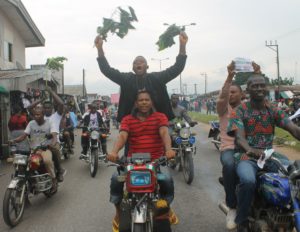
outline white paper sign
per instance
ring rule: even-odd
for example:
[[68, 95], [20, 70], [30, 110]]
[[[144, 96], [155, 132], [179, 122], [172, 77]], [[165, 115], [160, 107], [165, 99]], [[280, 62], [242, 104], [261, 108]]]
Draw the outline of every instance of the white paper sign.
[[253, 72], [254, 70], [253, 71], [252, 61], [250, 59], [244, 58], [238, 58], [240, 57], [233, 59], [235, 66], [235, 72]]

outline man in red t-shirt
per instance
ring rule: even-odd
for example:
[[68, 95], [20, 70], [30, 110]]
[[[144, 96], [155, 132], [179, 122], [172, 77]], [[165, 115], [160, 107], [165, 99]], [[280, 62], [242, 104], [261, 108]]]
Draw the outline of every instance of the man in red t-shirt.
[[[121, 123], [119, 136], [113, 147], [112, 152], [107, 157], [109, 161], [116, 162], [119, 158], [118, 153], [124, 146], [128, 139], [129, 146], [128, 157], [129, 157], [134, 153], [151, 153], [152, 159], [156, 159], [165, 154], [169, 159], [174, 157], [175, 153], [171, 148], [171, 140], [168, 131], [168, 119], [163, 113], [155, 112], [152, 106], [152, 101], [150, 95], [147, 91], [140, 91], [137, 96], [134, 109], [131, 115], [128, 115], [123, 118]], [[118, 224], [119, 220], [120, 204], [122, 200], [123, 192], [123, 183], [117, 181], [117, 172], [112, 177], [111, 181], [110, 200], [116, 207], [116, 215], [114, 219], [114, 224]], [[160, 197], [165, 200], [170, 204], [174, 198], [174, 185], [171, 176], [164, 173], [166, 178], [158, 181], [160, 188]]]

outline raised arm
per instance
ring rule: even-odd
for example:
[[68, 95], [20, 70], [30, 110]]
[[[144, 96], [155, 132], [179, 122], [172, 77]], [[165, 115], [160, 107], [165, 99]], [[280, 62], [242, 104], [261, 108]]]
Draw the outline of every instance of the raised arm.
[[228, 74], [224, 84], [219, 95], [216, 105], [217, 112], [220, 117], [227, 113], [229, 101], [229, 97], [230, 87], [232, 83], [233, 78], [235, 74], [234, 69], [234, 62], [232, 61], [227, 67]]
[[62, 115], [64, 110], [64, 103], [60, 97], [49, 87], [47, 86], [45, 90], [49, 92], [50, 96], [51, 95], [58, 106], [57, 111], [60, 115]]
[[294, 137], [300, 141], [300, 128], [297, 126], [291, 121], [289, 121], [286, 125], [282, 127], [282, 128], [286, 130]]

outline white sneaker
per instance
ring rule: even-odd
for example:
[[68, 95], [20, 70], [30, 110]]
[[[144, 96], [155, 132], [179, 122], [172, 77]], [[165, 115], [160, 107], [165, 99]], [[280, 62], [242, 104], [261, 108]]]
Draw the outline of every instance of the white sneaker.
[[236, 222], [235, 224], [236, 213], [236, 209], [230, 209], [227, 214], [226, 219], [226, 227], [228, 230], [232, 230], [236, 228], [237, 226]]

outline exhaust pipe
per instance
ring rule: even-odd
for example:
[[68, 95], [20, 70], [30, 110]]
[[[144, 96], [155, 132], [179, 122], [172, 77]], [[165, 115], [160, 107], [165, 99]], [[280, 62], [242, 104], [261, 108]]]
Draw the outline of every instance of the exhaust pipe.
[[218, 203], [220, 204], [218, 205], [221, 211], [226, 215], [227, 215], [229, 211], [229, 207], [223, 202], [220, 202], [222, 203]]

